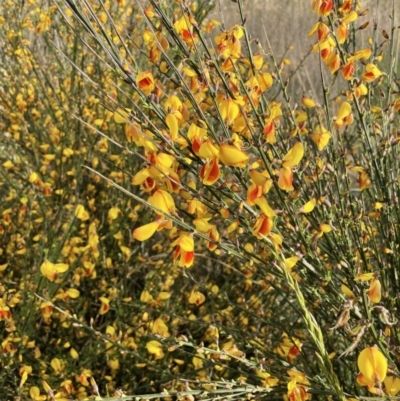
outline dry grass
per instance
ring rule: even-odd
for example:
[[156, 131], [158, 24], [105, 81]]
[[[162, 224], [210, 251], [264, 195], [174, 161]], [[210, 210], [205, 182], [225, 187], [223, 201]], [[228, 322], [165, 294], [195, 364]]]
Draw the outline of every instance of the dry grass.
[[[305, 92], [312, 94], [318, 97], [322, 95], [320, 84], [320, 71], [315, 69], [318, 64], [316, 54], [309, 52], [315, 41], [307, 38], [309, 32], [316, 20], [310, 20], [311, 0], [288, 0], [284, 1], [266, 0], [246, 0], [245, 5], [247, 20], [247, 28], [253, 38], [259, 39], [264, 49], [268, 49], [266, 34], [277, 59], [287, 58], [292, 62], [287, 72], [289, 76], [293, 76], [293, 80], [289, 84], [289, 93], [296, 97]], [[368, 37], [374, 35], [373, 26], [376, 21], [377, 28], [376, 33], [379, 41], [384, 42], [382, 31], [390, 32], [392, 5], [392, 0], [364, 0], [362, 4], [362, 10], [369, 9], [369, 13], [360, 20], [360, 25], [367, 21], [371, 22], [368, 28], [357, 33], [360, 39], [356, 42], [367, 45]], [[217, 6], [214, 13], [215, 18], [225, 23], [226, 28], [239, 22], [239, 18], [236, 3], [229, 0], [216, 0]], [[343, 81], [338, 78], [331, 91], [333, 96], [341, 90]], [[400, 41], [396, 40], [396, 60], [400, 49]], [[400, 25], [400, 11], [395, 16], [396, 25]], [[382, 62], [388, 62], [388, 51], [386, 50], [386, 59]], [[300, 66], [300, 73], [293, 73]], [[330, 80], [330, 73], [325, 76]]]

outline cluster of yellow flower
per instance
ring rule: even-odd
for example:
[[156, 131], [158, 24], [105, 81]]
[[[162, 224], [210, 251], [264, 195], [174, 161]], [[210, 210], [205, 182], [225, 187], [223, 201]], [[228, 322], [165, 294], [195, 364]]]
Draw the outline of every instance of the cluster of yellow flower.
[[[6, 42], [4, 67], [0, 69], [0, 106], [5, 115], [0, 124], [5, 139], [0, 148], [2, 164], [0, 242], [0, 322], [5, 325], [0, 363], [6, 372], [6, 390], [37, 401], [83, 399], [107, 390], [121, 396], [120, 388], [128, 392], [189, 391], [189, 385], [213, 392], [225, 383], [255, 385], [293, 401], [306, 401], [314, 392], [344, 400], [360, 394], [396, 395], [400, 390], [398, 348], [400, 335], [397, 323], [400, 221], [398, 216], [399, 168], [397, 153], [400, 102], [393, 69], [384, 74], [383, 47], [371, 39], [359, 49], [356, 33], [368, 25], [354, 26], [368, 13], [354, 0], [313, 0], [310, 9], [320, 18], [310, 32], [313, 51], [318, 54], [318, 68], [323, 68], [321, 94], [305, 94], [296, 102], [288, 93], [289, 63], [279, 62], [272, 51], [250, 36], [241, 0], [237, 0], [239, 23], [214, 33], [220, 22], [205, 19], [208, 2], [164, 1], [149, 0], [149, 4], [88, 0], [79, 5], [67, 0], [48, 7], [37, 0], [26, 1], [23, 14], [15, 12], [9, 0], [0, 7], [1, 43]], [[331, 75], [344, 88], [332, 101], [326, 80]], [[358, 365], [350, 353], [358, 354]]]

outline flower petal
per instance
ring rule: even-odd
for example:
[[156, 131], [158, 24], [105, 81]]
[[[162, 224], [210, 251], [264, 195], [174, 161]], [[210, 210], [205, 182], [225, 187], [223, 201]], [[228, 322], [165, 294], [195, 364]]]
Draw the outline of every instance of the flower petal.
[[222, 144], [220, 147], [220, 159], [222, 163], [228, 166], [239, 167], [246, 167], [249, 161], [249, 156], [244, 152], [232, 145]]
[[304, 148], [302, 143], [301, 142], [297, 142], [289, 151], [284, 157], [283, 160], [283, 167], [293, 167], [299, 164], [304, 154]]
[[136, 240], [140, 241], [144, 241], [148, 239], [153, 236], [153, 235], [156, 231], [160, 225], [158, 222], [153, 222], [137, 228], [133, 231], [133, 236]]
[[365, 381], [374, 385], [376, 381], [383, 382], [386, 376], [388, 367], [387, 361], [384, 355], [378, 349], [374, 347], [370, 347], [363, 350], [360, 354], [358, 358], [358, 365], [359, 369], [362, 374]]

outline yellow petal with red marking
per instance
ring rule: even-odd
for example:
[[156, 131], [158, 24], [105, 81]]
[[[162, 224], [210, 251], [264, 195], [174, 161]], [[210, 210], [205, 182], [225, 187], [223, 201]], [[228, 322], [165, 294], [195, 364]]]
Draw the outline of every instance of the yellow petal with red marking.
[[194, 242], [193, 237], [186, 235], [184, 235], [180, 237], [173, 243], [173, 246], [178, 245], [180, 246], [181, 250], [188, 252], [193, 251], [194, 247]]
[[155, 88], [155, 81], [153, 76], [151, 72], [149, 70], [144, 72], [139, 72], [136, 78], [136, 83], [141, 90], [146, 94], [144, 95], [149, 95]]
[[366, 82], [368, 83], [373, 81], [382, 75], [382, 73], [377, 66], [371, 63], [369, 65], [368, 63], [365, 69], [365, 73], [363, 74], [362, 75], [362, 79]]
[[202, 167], [200, 171], [200, 178], [203, 184], [206, 185], [211, 185], [213, 184], [219, 179], [220, 175], [220, 170], [217, 157], [214, 157], [206, 162]]

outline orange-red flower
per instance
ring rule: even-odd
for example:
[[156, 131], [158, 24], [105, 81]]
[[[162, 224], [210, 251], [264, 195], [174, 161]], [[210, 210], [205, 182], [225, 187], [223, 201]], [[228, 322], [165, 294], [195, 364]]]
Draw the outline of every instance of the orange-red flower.
[[369, 175], [362, 167], [358, 169], [359, 173], [358, 181], [359, 189], [362, 191], [370, 187], [371, 185], [371, 181]]
[[154, 90], [155, 86], [155, 81], [153, 76], [149, 69], [148, 70], [143, 72], [139, 72], [136, 78], [136, 84], [138, 85], [139, 89], [141, 89], [145, 95], [148, 95]]
[[337, 51], [335, 49], [335, 51], [331, 53], [327, 59], [325, 61], [326, 66], [327, 66], [331, 73], [332, 74], [333, 74], [340, 69], [341, 63], [340, 57]]
[[333, 0], [313, 0], [312, 6], [312, 10], [318, 14], [322, 16], [328, 16], [331, 12], [333, 8]]
[[348, 31], [348, 26], [347, 24], [342, 22], [337, 28], [336, 31], [336, 35], [338, 39], [339, 44], [343, 44], [346, 40], [347, 39], [349, 30]]
[[149, 49], [149, 56], [151, 60], [156, 63], [160, 60], [161, 51], [158, 46], [159, 44], [164, 51], [169, 49], [169, 45], [168, 41], [161, 32], [157, 32], [154, 36], [153, 32], [146, 28], [143, 33], [143, 39], [145, 44]]
[[317, 34], [318, 41], [323, 41], [329, 35], [330, 31], [329, 27], [325, 24], [322, 22], [317, 22], [312, 28], [309, 33], [308, 36], [311, 38], [316, 32]]
[[202, 167], [200, 173], [200, 178], [202, 181], [204, 185], [211, 185], [213, 184], [219, 179], [220, 175], [220, 170], [217, 156], [213, 158], [208, 160]]
[[188, 235], [181, 235], [173, 244], [173, 246], [176, 246], [173, 256], [174, 261], [178, 261], [178, 265], [182, 267], [189, 267], [193, 264], [194, 258], [194, 241], [192, 237]]
[[371, 63], [365, 67], [365, 73], [362, 74], [362, 80], [368, 83], [372, 82], [376, 79], [382, 75], [382, 73], [378, 68], [378, 67]]
[[226, 59], [230, 58], [234, 61], [240, 58], [241, 54], [241, 47], [240, 38], [243, 36], [244, 32], [242, 27], [238, 25], [234, 25], [230, 30], [222, 33], [216, 37], [215, 36], [215, 40], [217, 47], [218, 53], [222, 55]]
[[342, 71], [342, 75], [345, 80], [349, 80], [354, 76], [355, 68], [355, 62], [353, 61], [349, 61], [343, 66]]
[[263, 214], [260, 214], [257, 219], [253, 227], [253, 235], [257, 237], [258, 239], [262, 239], [267, 236], [271, 231], [273, 227], [273, 218]]
[[298, 384], [295, 378], [291, 378], [293, 379], [288, 383], [288, 390], [287, 395], [289, 400], [292, 401], [304, 401], [310, 399], [311, 399], [311, 394], [308, 394], [307, 391], [306, 387], [300, 384]]
[[194, 33], [193, 32], [193, 24], [194, 22], [190, 16], [184, 15], [181, 18], [174, 23], [174, 28], [184, 42], [190, 47], [191, 47], [198, 42], [198, 38], [196, 34]]

